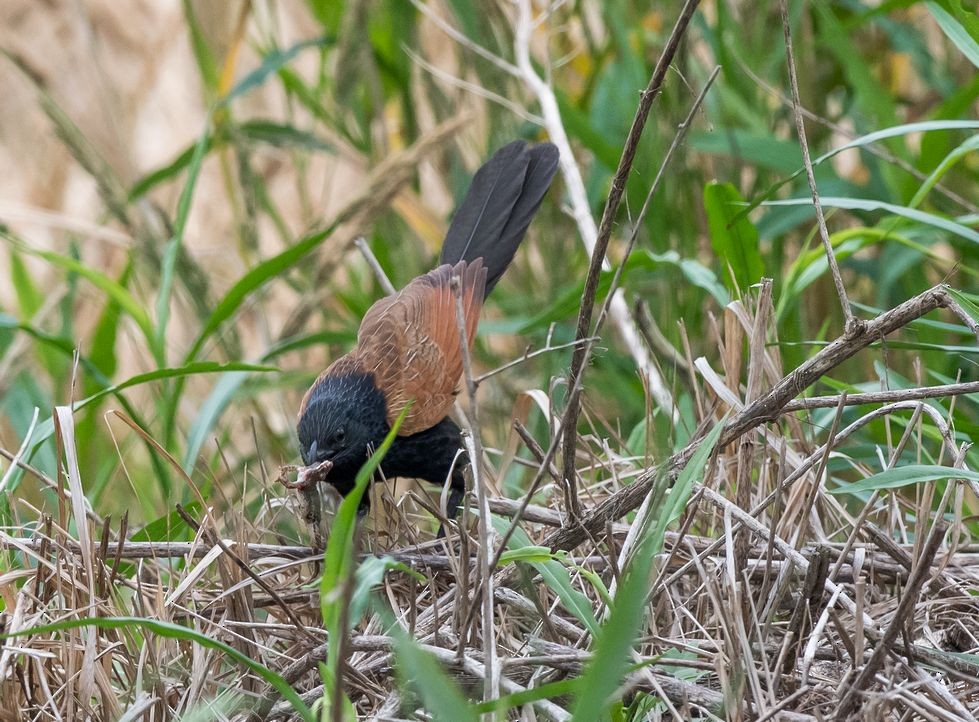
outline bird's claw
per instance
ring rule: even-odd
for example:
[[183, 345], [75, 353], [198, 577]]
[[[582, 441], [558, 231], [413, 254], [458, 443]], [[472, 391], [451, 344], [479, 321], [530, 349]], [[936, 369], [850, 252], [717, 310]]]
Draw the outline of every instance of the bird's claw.
[[289, 489], [305, 489], [317, 483], [326, 481], [333, 464], [329, 459], [308, 466], [286, 465], [280, 467], [279, 475], [277, 480]]

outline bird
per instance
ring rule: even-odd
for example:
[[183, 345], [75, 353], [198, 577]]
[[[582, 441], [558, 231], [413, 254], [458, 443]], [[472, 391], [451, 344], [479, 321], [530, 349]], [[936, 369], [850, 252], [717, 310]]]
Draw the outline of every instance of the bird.
[[[483, 303], [510, 264], [552, 182], [559, 165], [559, 150], [551, 143], [528, 144], [518, 139], [499, 149], [474, 175], [470, 188], [455, 213], [446, 234], [436, 268], [411, 280], [401, 291], [376, 301], [362, 318], [355, 348], [326, 367], [306, 392], [299, 407], [297, 427], [300, 454], [306, 466], [327, 469], [324, 480], [345, 497], [354, 487], [358, 471], [383, 441], [398, 418], [406, 412], [396, 437], [379, 466], [385, 478], [416, 478], [439, 485], [450, 484], [446, 512], [455, 518], [465, 493], [464, 469], [469, 463], [457, 425], [450, 416], [464, 370], [457, 307], [457, 293], [461, 299], [466, 336], [471, 349]], [[369, 511], [369, 495], [364, 495], [357, 513], [362, 517]]]

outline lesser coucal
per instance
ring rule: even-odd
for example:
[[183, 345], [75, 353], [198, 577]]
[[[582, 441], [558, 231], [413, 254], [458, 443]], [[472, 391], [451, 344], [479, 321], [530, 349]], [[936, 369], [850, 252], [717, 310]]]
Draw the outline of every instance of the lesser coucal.
[[418, 478], [437, 484], [451, 483], [448, 514], [455, 515], [465, 487], [462, 470], [469, 460], [461, 450], [460, 428], [449, 418], [463, 369], [453, 276], [459, 279], [467, 339], [472, 346], [483, 301], [508, 267], [558, 168], [558, 149], [550, 143], [531, 147], [517, 140], [500, 149], [477, 173], [447, 232], [437, 268], [411, 281], [404, 289], [371, 305], [360, 326], [356, 347], [322, 372], [302, 399], [298, 420], [298, 435], [303, 463], [332, 462], [326, 478], [344, 496], [353, 488], [355, 477], [373, 449], [377, 449], [407, 404], [411, 404], [396, 439], [380, 465], [386, 477]]

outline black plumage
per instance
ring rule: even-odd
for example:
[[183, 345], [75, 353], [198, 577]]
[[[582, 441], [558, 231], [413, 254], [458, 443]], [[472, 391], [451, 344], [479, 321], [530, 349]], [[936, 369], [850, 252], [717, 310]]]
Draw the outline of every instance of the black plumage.
[[359, 331], [357, 347], [327, 368], [307, 391], [300, 408], [297, 431], [303, 460], [308, 466], [327, 460], [333, 463], [326, 479], [342, 494], [348, 494], [371, 449], [378, 448], [399, 414], [408, 406], [408, 414], [381, 466], [384, 476], [418, 478], [437, 484], [451, 483], [450, 513], [454, 513], [465, 487], [462, 470], [469, 460], [461, 449], [458, 426], [448, 417], [462, 372], [455, 292], [450, 288], [453, 275], [461, 280], [467, 334], [471, 345], [482, 303], [510, 264], [557, 171], [558, 151], [551, 143], [529, 147], [521, 140], [501, 148], [475, 175], [469, 191], [456, 212], [445, 239], [438, 268], [412, 281], [398, 294], [378, 301], [366, 314]]

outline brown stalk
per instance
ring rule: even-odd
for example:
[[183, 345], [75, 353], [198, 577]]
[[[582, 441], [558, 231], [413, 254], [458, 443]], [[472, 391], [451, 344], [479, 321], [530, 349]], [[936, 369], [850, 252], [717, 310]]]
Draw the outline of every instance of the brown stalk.
[[801, 105], [787, 4], [787, 0], [781, 0], [779, 5], [781, 14], [792, 101], [792, 107], [806, 174], [816, 215], [819, 233], [827, 258], [831, 274], [843, 311], [845, 322], [845, 330], [848, 335], [854, 335], [860, 332], [860, 321], [854, 316], [844, 285], [829, 235], [819, 198], [810, 155], [803, 116], [800, 109]]
[[[620, 158], [602, 217], [586, 280], [576, 328], [576, 339], [583, 339], [590, 335], [590, 329], [599, 280], [618, 210], [652, 104], [662, 88], [666, 75], [700, 0], [686, 0], [674, 27], [655, 67], [647, 87], [643, 92]], [[575, 467], [576, 437], [580, 403], [574, 392], [579, 383], [586, 359], [586, 348], [577, 346], [573, 355], [569, 371], [568, 388], [572, 390], [563, 419], [563, 477], [567, 486], [567, 498], [568, 510], [576, 520], [581, 516], [580, 502], [577, 497]]]
[[[854, 336], [846, 335], [839, 337], [782, 379], [765, 394], [742, 410], [727, 423], [718, 446], [723, 447], [764, 423], [778, 418], [786, 404], [832, 369], [876, 341], [934, 310], [948, 306], [950, 296], [943, 285], [938, 285], [881, 314], [866, 323], [861, 333]], [[581, 519], [580, 523], [567, 526], [552, 533], [543, 542], [555, 550], [570, 550], [587, 539], [586, 531], [596, 535], [609, 519], [616, 520], [638, 507], [660, 474], [668, 474], [672, 479], [693, 454], [700, 441], [695, 440], [657, 467], [646, 472], [628, 486], [614, 493]]]
[[853, 683], [843, 697], [838, 708], [838, 719], [845, 719], [856, 709], [860, 695], [868, 687], [883, 664], [885, 657], [893, 651], [893, 645], [915, 607], [922, 587], [929, 577], [931, 567], [948, 527], [947, 523], [939, 519], [934, 524], [909, 580], [903, 591], [903, 595], [890, 623], [877, 642], [870, 659], [861, 669]]

